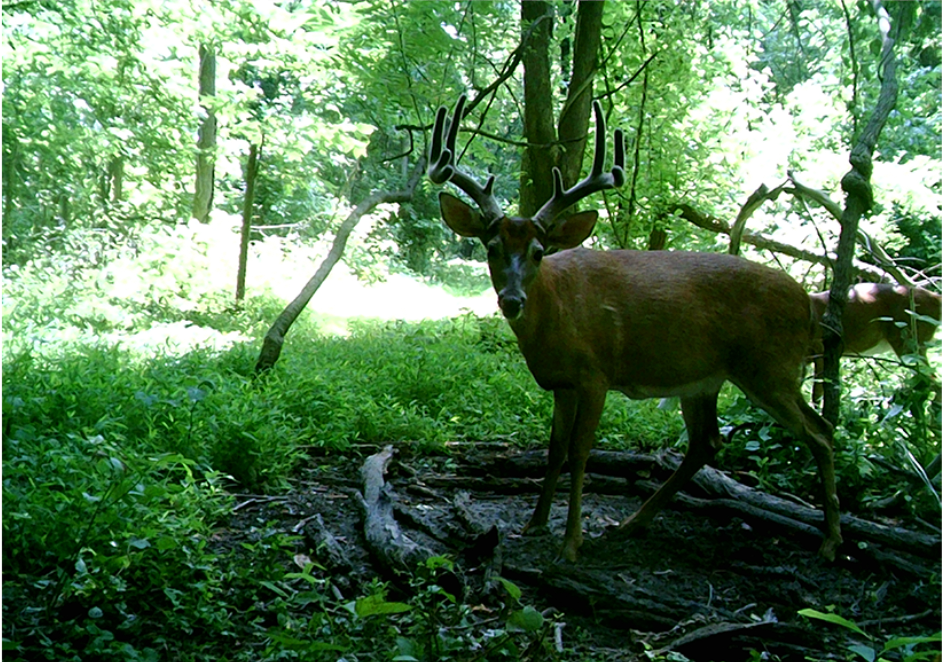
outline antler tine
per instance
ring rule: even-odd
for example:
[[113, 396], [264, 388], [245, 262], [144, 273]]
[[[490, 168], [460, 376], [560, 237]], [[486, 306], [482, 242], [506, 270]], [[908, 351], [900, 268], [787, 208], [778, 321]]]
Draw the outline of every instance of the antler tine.
[[454, 169], [451, 165], [451, 152], [443, 147], [443, 139], [444, 129], [447, 113], [447, 109], [443, 106], [437, 110], [430, 149], [428, 173], [429, 178], [436, 184], [443, 184], [449, 180], [453, 173]]
[[588, 176], [568, 190], [564, 190], [561, 173], [558, 168], [553, 168], [554, 188], [553, 196], [543, 205], [533, 218], [534, 222], [544, 228], [548, 227], [558, 215], [579, 201], [595, 192], [622, 186], [625, 181], [625, 153], [624, 134], [621, 129], [616, 129], [614, 139], [615, 145], [613, 166], [611, 172], [603, 172], [606, 155], [605, 135], [606, 127], [601, 105], [598, 101], [593, 101], [596, 127], [595, 150], [592, 168]]
[[457, 103], [446, 133], [445, 126], [447, 115], [447, 109], [444, 105], [438, 109], [433, 130], [429, 162], [428, 176], [434, 183], [443, 184], [449, 181], [467, 194], [477, 204], [488, 223], [505, 216], [492, 192], [495, 176], [490, 176], [483, 187], [470, 176], [458, 169], [455, 160], [457, 134], [467, 96], [463, 93]]

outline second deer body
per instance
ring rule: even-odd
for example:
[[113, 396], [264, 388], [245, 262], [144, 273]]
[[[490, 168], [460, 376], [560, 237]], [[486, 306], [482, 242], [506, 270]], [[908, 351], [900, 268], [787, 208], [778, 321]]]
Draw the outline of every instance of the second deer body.
[[[926, 359], [926, 345], [933, 337], [942, 317], [942, 297], [926, 289], [879, 283], [860, 283], [850, 289], [842, 317], [843, 355], [869, 355], [892, 351], [901, 359], [908, 354], [917, 354]], [[816, 352], [813, 357], [814, 373], [813, 399], [819, 402], [823, 389], [821, 378], [823, 371], [821, 339], [822, 329], [817, 326]], [[829, 301], [829, 292], [810, 294], [817, 321], [822, 320]], [[938, 379], [934, 384], [938, 400], [942, 400]]]
[[446, 139], [444, 135], [446, 110], [439, 109], [432, 145], [430, 176], [435, 183], [453, 182], [475, 200], [478, 210], [446, 192], [439, 197], [445, 223], [459, 235], [479, 238], [487, 248], [489, 268], [501, 311], [510, 323], [529, 368], [540, 386], [554, 392], [554, 408], [547, 473], [527, 531], [547, 525], [557, 480], [568, 457], [572, 478], [562, 556], [573, 560], [582, 541], [581, 505], [585, 468], [608, 391], [617, 390], [632, 398], [680, 397], [690, 449], [675, 474], [620, 527], [626, 531], [646, 526], [688, 479], [713, 457], [722, 442], [716, 411], [719, 389], [729, 380], [809, 446], [817, 462], [823, 490], [825, 537], [819, 553], [832, 560], [841, 539], [829, 424], [804, 401], [800, 388], [803, 366], [813, 347], [815, 328], [810, 300], [804, 289], [786, 274], [736, 257], [719, 254], [675, 252], [604, 251], [575, 248], [590, 235], [598, 216], [593, 210], [559, 218], [568, 207], [593, 192], [622, 184], [624, 151], [620, 132], [616, 132], [615, 167], [604, 173], [604, 123], [596, 103], [597, 138], [595, 162], [589, 177], [566, 191], [556, 170], [554, 197], [532, 218], [506, 217], [491, 193], [492, 179], [483, 187], [454, 166], [455, 140], [464, 98], [459, 102]]

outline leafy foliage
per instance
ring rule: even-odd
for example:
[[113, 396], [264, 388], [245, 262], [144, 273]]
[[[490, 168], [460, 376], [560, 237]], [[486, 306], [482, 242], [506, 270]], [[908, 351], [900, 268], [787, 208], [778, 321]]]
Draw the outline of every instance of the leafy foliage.
[[814, 619], [835, 624], [852, 631], [866, 638], [868, 643], [851, 645], [847, 649], [868, 662], [883, 662], [888, 659], [885, 655], [891, 651], [901, 654], [901, 659], [905, 662], [914, 662], [933, 659], [939, 654], [936, 650], [917, 649], [923, 644], [937, 644], [942, 642], [942, 632], [930, 636], [908, 637], [901, 637], [890, 639], [879, 648], [875, 646], [874, 638], [869, 635], [855, 623], [834, 613], [822, 612], [811, 608], [802, 610], [798, 613], [806, 618]]

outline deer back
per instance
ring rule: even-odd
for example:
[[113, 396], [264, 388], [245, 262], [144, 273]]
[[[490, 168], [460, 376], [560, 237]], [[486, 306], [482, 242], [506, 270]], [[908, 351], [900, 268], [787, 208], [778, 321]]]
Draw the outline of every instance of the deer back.
[[807, 293], [793, 280], [781, 272], [726, 254], [655, 251], [599, 251], [577, 248], [546, 257], [535, 280], [529, 285], [527, 306], [520, 318], [509, 320], [531, 371], [542, 387], [551, 389], [600, 382], [636, 398], [686, 395], [718, 389], [725, 379], [752, 387], [759, 375], [776, 370], [796, 380], [812, 343], [811, 311]]

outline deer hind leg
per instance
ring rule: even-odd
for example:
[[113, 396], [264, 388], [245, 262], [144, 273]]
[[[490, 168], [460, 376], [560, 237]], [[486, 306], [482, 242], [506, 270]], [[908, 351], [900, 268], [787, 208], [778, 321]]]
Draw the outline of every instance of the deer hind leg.
[[523, 529], [523, 533], [534, 533], [544, 529], [548, 522], [550, 510], [555, 492], [558, 479], [569, 452], [570, 439], [576, 415], [578, 399], [576, 390], [554, 390], [554, 407], [547, 468], [537, 505], [528, 523]]
[[607, 389], [580, 390], [569, 441], [568, 454], [570, 463], [571, 481], [569, 504], [565, 533], [560, 556], [570, 561], [575, 561], [578, 549], [583, 541], [581, 506], [586, 463], [594, 442], [595, 433], [604, 407]]
[[683, 398], [681, 404], [689, 439], [688, 450], [681, 464], [671, 477], [644, 503], [638, 511], [623, 521], [619, 526], [619, 531], [623, 534], [628, 534], [648, 526], [655, 516], [686, 483], [708, 462], [713, 459], [722, 442], [716, 415], [717, 393]]
[[825, 522], [824, 540], [819, 551], [820, 556], [832, 561], [841, 542], [839, 501], [837, 496], [832, 444], [832, 426], [804, 400], [797, 386], [777, 389], [767, 382], [760, 397], [756, 392], [746, 392], [753, 401], [771, 414], [775, 419], [803, 441], [810, 449], [817, 463], [823, 491]]

